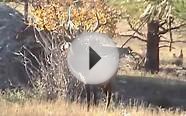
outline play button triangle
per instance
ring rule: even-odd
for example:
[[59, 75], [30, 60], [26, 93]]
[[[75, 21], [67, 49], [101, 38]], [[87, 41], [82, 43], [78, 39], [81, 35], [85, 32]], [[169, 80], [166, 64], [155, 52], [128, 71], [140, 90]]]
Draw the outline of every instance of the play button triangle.
[[93, 69], [92, 68], [101, 58], [90, 46], [89, 48], [89, 70]]

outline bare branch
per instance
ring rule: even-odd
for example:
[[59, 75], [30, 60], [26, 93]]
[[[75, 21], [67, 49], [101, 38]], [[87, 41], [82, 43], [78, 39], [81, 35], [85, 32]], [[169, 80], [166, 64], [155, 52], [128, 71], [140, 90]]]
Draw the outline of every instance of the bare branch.
[[[170, 48], [170, 45], [161, 45], [163, 46], [159, 46], [159, 48], [166, 48], [166, 47]], [[172, 49], [174, 49], [176, 48], [171, 46]]]
[[[170, 45], [169, 50], [170, 52], [172, 49], [172, 45], [173, 39], [172, 30], [169, 30], [170, 37], [170, 42], [169, 47]], [[168, 21], [169, 19], [168, 25], [169, 29], [172, 27], [172, 24], [174, 20], [174, 18], [170, 17], [169, 17]]]
[[160, 38], [162, 38], [166, 40], [168, 40], [168, 38], [162, 35], [160, 35]]
[[121, 47], [122, 48], [132, 39], [134, 38], [130, 37], [130, 38], [126, 40], [128, 41], [125, 41]]
[[37, 63], [41, 65], [39, 60], [36, 55], [33, 54], [27, 47], [23, 45], [23, 48], [34, 58]]
[[160, 30], [161, 28], [162, 30], [163, 31], [167, 30], [162, 26], [159, 26]]
[[[122, 48], [133, 38], [131, 37], [134, 36], [136, 32], [135, 30], [133, 34], [132, 35], [132, 36], [130, 36], [130, 38], [124, 43], [123, 44], [121, 47]], [[139, 30], [146, 22], [145, 21], [143, 22], [138, 26], [137, 30]]]
[[[176, 40], [178, 41], [172, 41], [172, 43], [186, 43], [186, 41]], [[169, 43], [171, 42], [167, 40], [160, 40], [160, 42]]]
[[167, 21], [166, 19], [164, 22], [160, 23], [159, 27], [160, 26], [161, 27], [168, 22]]
[[135, 38], [141, 41], [146, 42], [148, 41], [138, 36], [132, 35], [120, 35], [119, 36], [128, 37], [132, 38], [130, 39]]
[[27, 24], [28, 22], [28, 9], [29, 7], [28, 6], [29, 0], [24, 0], [24, 19]]
[[96, 16], [97, 22], [96, 26], [93, 30], [93, 32], [97, 31], [100, 27], [100, 23], [99, 18], [97, 13], [96, 11]]
[[135, 26], [134, 28], [130, 21], [128, 17], [127, 20], [127, 21], [131, 29], [141, 36], [145, 36], [146, 35], [141, 32], [139, 32], [139, 28], [135, 29]]
[[167, 29], [164, 30], [159, 32], [159, 34], [165, 34], [171, 30], [180, 29], [178, 28], [182, 27], [186, 25], [186, 23], [182, 24], [181, 24], [177, 26]]

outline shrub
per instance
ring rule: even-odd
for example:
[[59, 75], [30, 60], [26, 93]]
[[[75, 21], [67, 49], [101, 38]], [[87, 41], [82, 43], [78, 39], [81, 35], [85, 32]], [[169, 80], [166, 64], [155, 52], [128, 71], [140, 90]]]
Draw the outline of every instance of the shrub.
[[41, 65], [41, 73], [38, 79], [34, 81], [36, 87], [40, 91], [39, 94], [47, 99], [53, 99], [59, 97], [57, 96], [62, 96], [71, 100], [76, 100], [81, 98], [81, 94], [83, 90], [83, 84], [76, 80], [70, 73], [67, 66], [66, 59], [66, 53], [60, 49], [62, 44], [66, 41], [71, 41], [80, 33], [84, 31], [93, 32], [97, 32], [106, 33], [111, 36], [115, 36], [116, 24], [120, 17], [120, 13], [117, 9], [113, 8], [107, 4], [104, 0], [96, 0], [93, 2], [90, 0], [85, 1], [81, 0], [76, 1], [70, 0], [64, 1], [52, 0], [54, 1], [37, 0], [32, 3], [33, 7], [32, 11], [33, 17], [33, 25], [40, 30], [44, 30], [48, 34], [40, 38], [45, 41], [49, 41], [49, 45], [45, 45], [45, 49], [49, 49], [44, 59], [44, 61]]

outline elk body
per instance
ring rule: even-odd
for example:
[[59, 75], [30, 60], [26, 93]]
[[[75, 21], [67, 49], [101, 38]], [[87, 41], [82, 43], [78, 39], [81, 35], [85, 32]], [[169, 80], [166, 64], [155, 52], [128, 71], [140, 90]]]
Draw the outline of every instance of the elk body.
[[[93, 93], [93, 104], [96, 105], [97, 105], [97, 89], [95, 88], [101, 88], [106, 96], [106, 110], [109, 107], [111, 99], [113, 86], [113, 83], [112, 83], [114, 79], [115, 79], [117, 75], [117, 71], [116, 71], [111, 78], [107, 81], [101, 84], [95, 85], [85, 85], [86, 92], [87, 106], [87, 110], [89, 110], [91, 102], [91, 90]], [[125, 55], [129, 55], [130, 54], [132, 50], [131, 51], [130, 47], [126, 48], [118, 48], [119, 56], [121, 58], [125, 56]]]
[[[101, 84], [95, 85], [85, 84], [86, 94], [87, 106], [87, 110], [89, 110], [91, 102], [91, 92], [93, 92], [93, 104], [95, 105], [99, 104], [97, 102], [98, 97], [97, 99], [97, 88], [101, 88], [106, 96], [106, 110], [109, 107], [111, 99], [113, 86], [113, 83], [112, 83], [114, 79], [115, 79], [117, 75], [117, 70], [110, 79], [105, 82]], [[132, 51], [130, 47], [125, 48], [121, 48], [117, 47], [119, 54], [119, 58], [125, 57], [126, 55], [130, 55]], [[61, 46], [62, 51], [66, 51], [66, 47], [64, 46], [68, 46], [69, 48], [70, 44], [68, 43], [66, 43]], [[67, 44], [69, 45], [66, 45]]]

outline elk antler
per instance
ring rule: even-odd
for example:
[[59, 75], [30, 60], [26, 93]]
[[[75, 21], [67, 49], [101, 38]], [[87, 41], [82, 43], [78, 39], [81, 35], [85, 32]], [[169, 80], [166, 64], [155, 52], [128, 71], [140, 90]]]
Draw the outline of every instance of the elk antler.
[[96, 18], [97, 20], [96, 25], [93, 30], [93, 32], [95, 32], [102, 26], [106, 25], [107, 24], [107, 20], [105, 23], [101, 24], [100, 21], [99, 16], [98, 18], [98, 13], [96, 11]]

